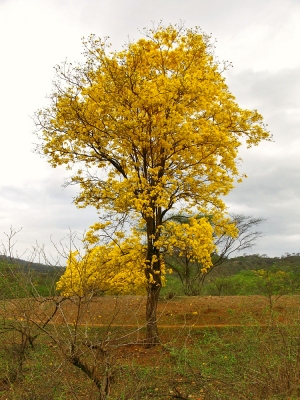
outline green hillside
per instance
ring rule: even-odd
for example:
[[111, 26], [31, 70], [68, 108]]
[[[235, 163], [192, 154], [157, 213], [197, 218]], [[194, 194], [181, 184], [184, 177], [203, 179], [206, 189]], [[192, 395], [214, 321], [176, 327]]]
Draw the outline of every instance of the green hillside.
[[[265, 294], [267, 290], [272, 290], [276, 294], [300, 294], [300, 254], [287, 254], [281, 257], [271, 257], [255, 255], [244, 255], [225, 260], [222, 264], [214, 267], [208, 274], [205, 279], [202, 287], [200, 293], [204, 295], [242, 295]], [[50, 296], [56, 294], [55, 285], [59, 278], [64, 272], [64, 267], [55, 267], [37, 263], [32, 263], [19, 259], [7, 257], [2, 255], [0, 258], [0, 299], [8, 298], [25, 297], [32, 295]], [[162, 297], [177, 295], [184, 295], [183, 286], [175, 272], [167, 276], [167, 283], [162, 292]], [[272, 280], [272, 288], [268, 281]]]
[[[208, 273], [204, 279], [199, 281], [197, 294], [206, 295], [267, 295], [300, 294], [300, 253], [295, 254], [287, 254], [281, 257], [269, 257], [256, 254], [239, 256], [225, 260], [222, 264], [214, 266]], [[177, 274], [173, 273], [167, 276], [167, 284], [162, 291], [163, 297], [172, 297], [175, 295], [183, 295], [188, 294], [184, 289], [184, 285]], [[191, 265], [191, 275], [198, 268], [197, 265]]]
[[296, 253], [290, 254], [287, 253], [286, 255], [279, 257], [270, 257], [263, 255], [256, 254], [250, 255], [245, 255], [232, 258], [225, 260], [221, 265], [217, 266], [209, 273], [209, 277], [230, 276], [242, 271], [249, 270], [268, 269], [275, 266], [279, 268], [285, 268], [289, 267], [296, 271], [296, 270], [300, 269], [300, 253]]
[[64, 269], [60, 267], [54, 267], [36, 263], [27, 262], [23, 260], [12, 258], [2, 255], [0, 257], [0, 299], [8, 298], [25, 297], [29, 295], [36, 295], [49, 296], [55, 294], [55, 283], [63, 273]]

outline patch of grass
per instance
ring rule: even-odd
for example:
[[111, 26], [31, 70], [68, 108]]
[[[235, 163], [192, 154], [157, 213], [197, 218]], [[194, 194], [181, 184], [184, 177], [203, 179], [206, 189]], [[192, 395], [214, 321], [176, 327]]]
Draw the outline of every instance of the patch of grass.
[[169, 300], [176, 296], [183, 296], [185, 295], [183, 286], [180, 280], [176, 274], [172, 273], [173, 274], [168, 274], [166, 277], [166, 284], [161, 290], [160, 297]]
[[211, 329], [201, 333], [191, 346], [176, 347], [173, 354], [177, 371], [187, 378], [198, 377], [193, 380], [199, 383], [201, 387], [206, 393], [206, 399], [230, 399], [234, 398], [243, 399], [253, 398], [258, 399], [285, 399], [289, 396], [300, 396], [300, 384], [297, 378], [300, 364], [299, 349], [300, 340], [298, 329], [294, 327], [270, 326], [264, 328], [257, 326], [246, 326], [241, 328], [229, 329]]

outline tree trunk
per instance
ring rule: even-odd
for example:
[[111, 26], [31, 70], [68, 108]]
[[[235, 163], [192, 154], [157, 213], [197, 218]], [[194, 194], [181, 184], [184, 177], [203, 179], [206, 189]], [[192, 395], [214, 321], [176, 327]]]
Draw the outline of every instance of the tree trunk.
[[155, 241], [159, 238], [160, 232], [156, 227], [161, 224], [161, 212], [160, 207], [157, 211], [153, 206], [153, 214], [156, 218], [150, 217], [147, 218], [147, 257], [145, 273], [148, 282], [147, 289], [146, 319], [146, 325], [147, 329], [146, 338], [146, 343], [147, 347], [152, 347], [159, 343], [159, 338], [157, 326], [157, 318], [156, 314], [159, 296], [162, 284], [161, 277], [161, 258], [159, 249], [155, 245]]
[[147, 293], [146, 316], [147, 331], [146, 336], [146, 343], [147, 347], [152, 347], [159, 343], [159, 338], [157, 324], [157, 308], [159, 296], [160, 291], [161, 287], [154, 284], [149, 284], [148, 286]]

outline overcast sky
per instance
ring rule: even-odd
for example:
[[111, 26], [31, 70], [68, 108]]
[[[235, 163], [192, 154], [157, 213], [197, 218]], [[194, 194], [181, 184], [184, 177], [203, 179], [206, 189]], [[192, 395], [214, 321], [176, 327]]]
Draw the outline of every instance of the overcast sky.
[[248, 175], [248, 179], [234, 189], [225, 199], [230, 211], [268, 219], [261, 227], [265, 235], [249, 253], [266, 254], [270, 256], [280, 256], [287, 252], [300, 252], [300, 53], [299, 49], [300, 31], [300, 0], [86, 0], [0, 0], [0, 39], [1, 43], [0, 86], [1, 145], [0, 150], [0, 237], [5, 242], [4, 232], [8, 232], [11, 226], [16, 229], [22, 228], [15, 248], [20, 255], [26, 248], [30, 249], [37, 243], [46, 245], [46, 251], [51, 251], [50, 236], [56, 242], [66, 237], [70, 229], [82, 232], [98, 219], [94, 209], [79, 210], [72, 203], [77, 188], [69, 187], [63, 190], [62, 185], [69, 173], [63, 168], [51, 169], [46, 160], [33, 153], [35, 139], [32, 118], [35, 111], [47, 104], [46, 95], [51, 92], [54, 73], [53, 67], [67, 58], [69, 62], [81, 60], [81, 38], [93, 33], [101, 37], [109, 36], [114, 48], [119, 50], [128, 37], [138, 40], [142, 29], [162, 20], [164, 24], [184, 22], [186, 27], [199, 26], [217, 40], [215, 53], [219, 60], [230, 60], [234, 67], [226, 74], [228, 86], [242, 108], [257, 109], [262, 114], [274, 138], [274, 143], [265, 143], [251, 150], [241, 149], [243, 161], [240, 170]]

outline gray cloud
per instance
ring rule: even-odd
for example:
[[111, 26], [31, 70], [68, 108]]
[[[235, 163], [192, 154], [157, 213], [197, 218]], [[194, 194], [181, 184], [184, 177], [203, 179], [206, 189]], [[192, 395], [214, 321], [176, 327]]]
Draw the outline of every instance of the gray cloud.
[[0, 238], [5, 242], [5, 236], [3, 232], [8, 233], [11, 226], [15, 229], [23, 228], [21, 232], [17, 235], [17, 246], [19, 254], [26, 249], [30, 249], [37, 244], [41, 245], [45, 244], [49, 252], [51, 248], [51, 236], [56, 244], [63, 239], [66, 243], [70, 229], [81, 233], [98, 219], [96, 211], [90, 207], [85, 209], [77, 209], [71, 200], [75, 195], [75, 187], [62, 189], [56, 176], [56, 179], [40, 182], [32, 182], [24, 187], [16, 186], [2, 186], [0, 194], [0, 219], [1, 227]]
[[300, 209], [299, 205], [300, 193], [300, 188], [298, 182], [300, 182], [300, 170], [296, 164], [287, 165], [286, 160], [282, 159], [274, 166], [269, 166], [268, 163], [256, 158], [256, 168], [249, 171], [249, 178], [239, 185], [229, 194], [225, 200], [231, 212], [240, 212], [249, 215], [266, 218], [267, 222], [262, 227], [266, 236], [260, 240], [258, 248], [271, 256], [279, 256], [287, 252], [300, 252]]
[[230, 88], [238, 100], [241, 99], [245, 103], [256, 108], [265, 110], [270, 114], [278, 112], [283, 113], [287, 110], [299, 110], [300, 98], [300, 67], [292, 69], [285, 69], [275, 72], [261, 71], [255, 72], [252, 70], [245, 70], [235, 75], [233, 70], [228, 73], [228, 80]]
[[44, 96], [51, 91], [52, 67], [66, 57], [71, 61], [79, 59], [81, 50], [80, 37], [93, 33], [102, 37], [110, 35], [114, 47], [119, 48], [126, 41], [127, 35], [135, 39], [141, 36], [139, 29], [161, 20], [166, 24], [184, 21], [187, 27], [200, 26], [218, 40], [216, 44], [216, 53], [220, 60], [227, 59], [233, 62], [234, 68], [226, 73], [228, 85], [241, 107], [258, 109], [263, 115], [274, 138], [274, 143], [266, 143], [249, 150], [242, 148], [239, 153], [244, 160], [239, 169], [250, 177], [238, 186], [225, 198], [231, 212], [239, 212], [269, 219], [262, 227], [266, 235], [252, 251], [278, 256], [287, 252], [298, 252], [300, 245], [299, 171], [300, 123], [300, 57], [297, 51], [299, 32], [300, 2], [295, 0], [223, 0], [192, 0], [112, 1], [47, 0], [43, 2], [29, 0], [25, 3], [21, 0], [0, 0], [0, 33], [6, 39], [3, 49], [4, 59], [10, 62], [0, 64], [0, 75], [3, 79], [1, 98], [1, 147], [0, 168], [2, 172], [0, 184], [0, 214], [1, 232], [8, 231], [10, 224], [17, 228], [24, 226], [20, 236], [20, 248], [30, 247], [36, 242], [49, 244], [50, 235], [54, 235], [56, 241], [67, 236], [69, 228], [82, 231], [97, 220], [97, 212], [90, 208], [79, 211], [71, 201], [79, 188], [69, 187], [63, 190], [61, 186], [68, 175], [63, 169], [52, 170], [37, 156], [30, 153], [35, 139], [32, 134], [33, 128], [28, 116], [45, 104]]
[[257, 108], [263, 115], [270, 131], [273, 135], [274, 143], [265, 143], [256, 148], [248, 150], [242, 147], [240, 154], [243, 160], [239, 169], [250, 177], [238, 186], [224, 199], [232, 212], [240, 212], [250, 215], [267, 218], [267, 222], [262, 227], [266, 235], [260, 240], [253, 252], [266, 253], [273, 256], [279, 256], [287, 252], [300, 252], [300, 209], [299, 205], [300, 193], [300, 159], [299, 155], [300, 141], [300, 67], [297, 68], [283, 69], [276, 72], [245, 70], [235, 74], [234, 69], [227, 74], [227, 81], [231, 90], [241, 106], [249, 108]]

